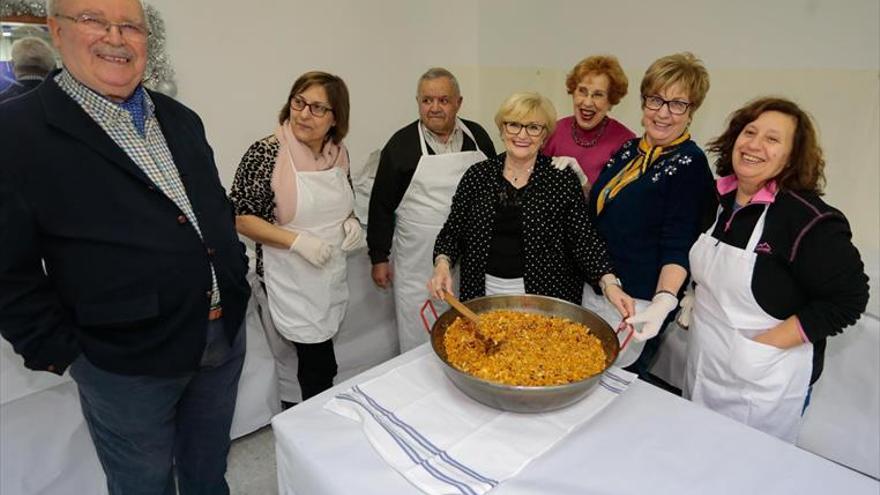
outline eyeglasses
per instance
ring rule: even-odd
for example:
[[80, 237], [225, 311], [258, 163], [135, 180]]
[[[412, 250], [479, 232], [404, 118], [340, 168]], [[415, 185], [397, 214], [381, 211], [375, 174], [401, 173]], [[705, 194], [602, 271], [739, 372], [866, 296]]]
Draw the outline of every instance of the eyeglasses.
[[600, 100], [607, 99], [608, 95], [607, 92], [600, 90], [593, 91], [592, 94], [587, 88], [583, 87], [579, 87], [576, 91], [576, 95], [582, 98], [587, 99]]
[[514, 136], [519, 134], [522, 129], [525, 129], [528, 136], [535, 137], [539, 137], [546, 130], [546, 126], [536, 123], [524, 124], [516, 122], [504, 122], [504, 130], [510, 135]]
[[333, 112], [333, 109], [320, 103], [309, 103], [307, 102], [299, 96], [294, 96], [291, 101], [291, 106], [295, 111], [300, 111], [307, 107], [309, 108], [309, 112], [315, 117], [323, 117], [329, 112]]
[[122, 37], [127, 40], [132, 41], [144, 41], [151, 33], [145, 26], [138, 24], [125, 22], [121, 23], [113, 23], [104, 18], [85, 13], [75, 16], [70, 16], [56, 13], [53, 17], [69, 20], [74, 22], [83, 29], [93, 35], [100, 35], [109, 34], [113, 27], [117, 27]]
[[642, 96], [643, 103], [645, 107], [651, 110], [658, 111], [665, 105], [667, 105], [670, 113], [677, 115], [681, 115], [685, 114], [692, 103], [679, 100], [667, 100], [659, 96], [654, 95], [650, 96]]

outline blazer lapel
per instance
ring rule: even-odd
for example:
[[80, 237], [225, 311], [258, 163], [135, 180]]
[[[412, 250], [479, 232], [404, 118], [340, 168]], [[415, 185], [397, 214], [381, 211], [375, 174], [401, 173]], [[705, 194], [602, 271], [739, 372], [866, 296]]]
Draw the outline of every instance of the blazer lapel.
[[155, 115], [160, 127], [160, 131], [165, 139], [166, 143], [174, 161], [174, 163], [185, 185], [190, 172], [189, 168], [192, 161], [189, 155], [193, 147], [200, 138], [191, 134], [186, 126], [181, 125], [180, 119], [167, 115], [165, 111], [165, 106], [160, 97], [156, 97], [152, 91], [148, 91], [155, 106]]
[[43, 84], [38, 90], [42, 99], [46, 121], [52, 126], [90, 147], [96, 152], [137, 179], [149, 185], [155, 185], [141, 169], [80, 106], [55, 83], [53, 74], [47, 77], [47, 84]]

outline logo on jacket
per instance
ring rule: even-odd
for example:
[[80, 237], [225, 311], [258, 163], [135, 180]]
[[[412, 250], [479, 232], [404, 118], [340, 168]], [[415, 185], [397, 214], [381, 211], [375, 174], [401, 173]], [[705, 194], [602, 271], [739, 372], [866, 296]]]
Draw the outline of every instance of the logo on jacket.
[[760, 243], [755, 247], [754, 252], [759, 253], [768, 254], [772, 254], [772, 249], [769, 243], [765, 241], [765, 242]]

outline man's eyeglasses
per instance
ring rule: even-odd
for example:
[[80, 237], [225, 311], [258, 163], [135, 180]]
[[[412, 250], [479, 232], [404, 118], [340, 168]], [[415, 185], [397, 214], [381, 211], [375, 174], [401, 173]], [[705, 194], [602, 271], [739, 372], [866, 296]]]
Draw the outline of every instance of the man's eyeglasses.
[[85, 13], [74, 16], [70, 16], [56, 13], [53, 17], [69, 20], [74, 22], [84, 30], [94, 35], [100, 35], [109, 34], [113, 27], [117, 27], [122, 37], [127, 40], [132, 41], [144, 41], [151, 33], [145, 26], [138, 24], [126, 22], [120, 23], [113, 23], [104, 18], [90, 14]]
[[333, 109], [320, 103], [309, 103], [299, 96], [294, 96], [291, 101], [291, 106], [293, 110], [300, 111], [309, 106], [309, 112], [315, 117], [322, 117], [328, 113], [326, 112], [332, 112]]
[[522, 129], [525, 129], [528, 136], [535, 137], [539, 137], [546, 130], [546, 126], [536, 123], [524, 124], [516, 122], [504, 122], [504, 128], [507, 133], [513, 136], [518, 135]]
[[684, 115], [692, 104], [689, 102], [678, 100], [667, 100], [659, 96], [653, 95], [651, 96], [642, 96], [643, 103], [645, 107], [651, 110], [658, 111], [665, 105], [667, 105], [670, 113], [677, 115]]

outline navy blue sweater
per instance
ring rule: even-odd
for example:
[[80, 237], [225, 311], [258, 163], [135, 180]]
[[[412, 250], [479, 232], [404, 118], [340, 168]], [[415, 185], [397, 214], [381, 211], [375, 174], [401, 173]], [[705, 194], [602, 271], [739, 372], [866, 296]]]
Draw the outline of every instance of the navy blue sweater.
[[591, 189], [589, 208], [594, 225], [606, 241], [613, 264], [626, 292], [634, 297], [649, 300], [654, 296], [662, 265], [676, 264], [688, 269], [688, 252], [698, 236], [708, 207], [715, 200], [714, 183], [705, 154], [692, 140], [685, 141], [674, 150], [658, 158], [642, 176], [627, 186], [605, 205], [601, 213], [596, 214], [596, 200], [603, 187], [638, 154], [639, 137], [627, 142], [613, 155]]

